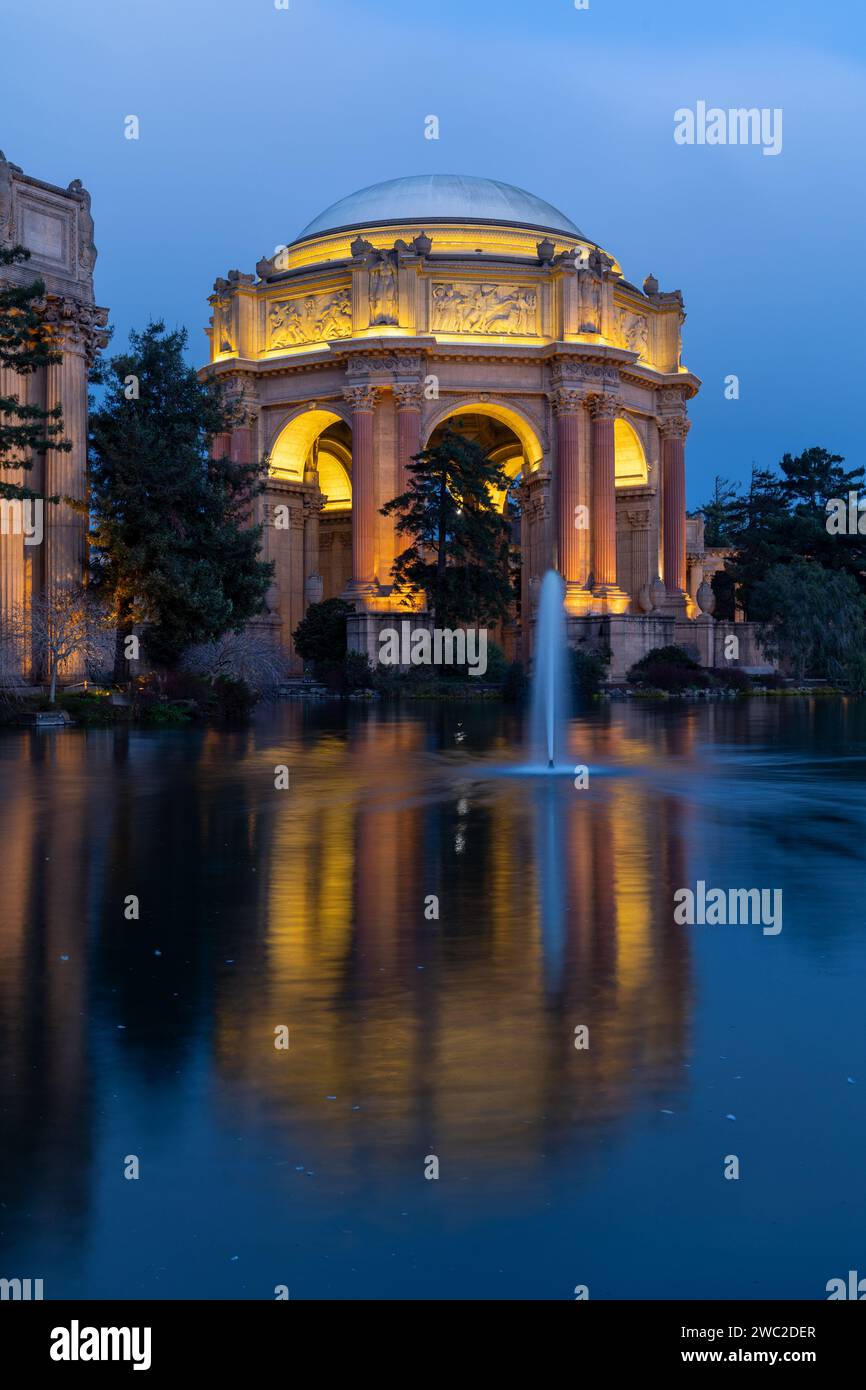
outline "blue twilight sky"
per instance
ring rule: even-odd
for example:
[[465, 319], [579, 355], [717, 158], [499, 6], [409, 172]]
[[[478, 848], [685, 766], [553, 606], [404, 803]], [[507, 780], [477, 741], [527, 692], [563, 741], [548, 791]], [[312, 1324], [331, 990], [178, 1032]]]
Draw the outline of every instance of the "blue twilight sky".
[[[682, 288], [688, 313], [684, 360], [704, 381], [688, 446], [690, 507], [705, 499], [714, 473], [745, 479], [753, 461], [764, 466], [816, 442], [864, 462], [858, 423], [866, 305], [863, 266], [866, 6], [853, 0], [594, 0], [582, 11], [570, 0], [290, 0], [288, 11], [259, 0], [0, 0], [0, 148], [30, 174], [64, 185], [79, 176], [92, 192], [99, 260], [96, 269], [97, 301], [110, 307], [116, 345], [151, 316], [190, 328], [191, 360], [204, 360], [208, 294], [215, 276], [235, 267], [247, 271], [333, 200], [375, 181], [425, 171], [479, 174], [521, 185], [554, 203], [620, 260], [626, 276], [638, 284], [651, 271], [665, 288]], [[703, 100], [710, 106], [783, 108], [783, 150], [768, 158], [756, 147], [679, 146], [673, 141], [674, 111]], [[140, 141], [125, 140], [122, 121], [131, 113], [141, 119]], [[740, 401], [724, 399], [724, 377], [740, 377]], [[424, 139], [424, 117], [439, 116], [441, 139]]]

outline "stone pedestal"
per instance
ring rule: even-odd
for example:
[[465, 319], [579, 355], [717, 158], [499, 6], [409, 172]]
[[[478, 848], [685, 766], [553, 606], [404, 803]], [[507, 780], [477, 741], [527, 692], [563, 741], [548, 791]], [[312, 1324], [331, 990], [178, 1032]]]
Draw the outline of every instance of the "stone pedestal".
[[630, 667], [654, 648], [671, 644], [674, 640], [674, 622], [669, 618], [662, 616], [643, 617], [629, 614], [611, 614], [598, 617], [567, 618], [568, 646], [589, 651], [610, 650], [611, 660], [608, 669], [608, 679], [615, 682], [624, 681]]

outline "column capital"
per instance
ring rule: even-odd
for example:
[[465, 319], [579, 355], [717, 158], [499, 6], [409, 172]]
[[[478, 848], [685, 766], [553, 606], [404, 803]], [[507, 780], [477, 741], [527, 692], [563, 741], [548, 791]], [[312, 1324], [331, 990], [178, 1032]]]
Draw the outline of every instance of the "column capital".
[[621, 412], [622, 406], [620, 397], [612, 393], [602, 392], [593, 394], [588, 398], [587, 405], [593, 420], [615, 420]]
[[691, 428], [691, 422], [684, 413], [679, 414], [656, 417], [657, 426], [663, 439], [685, 439]]
[[110, 334], [106, 327], [110, 311], [69, 296], [59, 296], [48, 293], [41, 304], [43, 320], [51, 329], [58, 350], [74, 350], [83, 352], [89, 367], [93, 361], [97, 351], [108, 344]]
[[419, 382], [396, 383], [393, 388], [396, 407], [398, 413], [411, 410], [420, 411], [423, 403], [423, 384]]
[[345, 387], [343, 391], [344, 399], [351, 405], [353, 412], [373, 411], [380, 393], [380, 388], [364, 384], [358, 384]]
[[327, 496], [319, 492], [312, 494], [307, 494], [303, 499], [303, 513], [306, 518], [318, 517], [323, 511], [327, 501]]
[[578, 388], [557, 386], [549, 395], [554, 413], [559, 417], [579, 414], [580, 410], [585, 406], [587, 398], [585, 391]]

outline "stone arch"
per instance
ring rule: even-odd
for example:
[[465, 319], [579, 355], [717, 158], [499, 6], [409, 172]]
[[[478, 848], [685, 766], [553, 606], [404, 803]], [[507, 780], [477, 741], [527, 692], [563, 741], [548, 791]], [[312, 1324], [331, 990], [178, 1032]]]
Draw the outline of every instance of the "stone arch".
[[425, 448], [435, 430], [447, 419], [463, 413], [486, 415], [507, 426], [518, 437], [528, 464], [528, 471], [533, 472], [540, 467], [544, 452], [544, 448], [537, 427], [522, 410], [511, 404], [468, 396], [457, 401], [441, 404], [439, 409], [427, 422], [424, 443]]
[[618, 416], [614, 425], [615, 451], [615, 487], [646, 486], [649, 479], [648, 465], [645, 449], [638, 433], [631, 421], [624, 416]]
[[303, 482], [305, 461], [313, 444], [330, 426], [339, 422], [351, 424], [350, 415], [336, 402], [321, 406], [315, 405], [298, 408], [282, 419], [274, 432], [269, 448], [269, 471], [272, 476], [289, 481]]

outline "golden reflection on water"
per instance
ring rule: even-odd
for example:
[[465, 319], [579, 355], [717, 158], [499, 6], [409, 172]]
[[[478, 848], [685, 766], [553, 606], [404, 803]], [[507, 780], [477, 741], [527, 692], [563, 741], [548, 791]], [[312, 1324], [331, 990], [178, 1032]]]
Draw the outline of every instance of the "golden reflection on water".
[[[181, 950], [200, 990], [189, 1007], [207, 1036], [222, 1122], [258, 1134], [289, 1162], [299, 1153], [327, 1155], [328, 1167], [347, 1183], [390, 1175], [434, 1152], [464, 1176], [484, 1166], [492, 1183], [540, 1167], [557, 1145], [590, 1146], [593, 1128], [641, 1108], [680, 1075], [689, 1035], [690, 971], [687, 937], [672, 921], [672, 891], [687, 881], [681, 801], [628, 774], [599, 779], [581, 793], [566, 779], [551, 782], [490, 775], [504, 744], [494, 739], [484, 761], [438, 745], [424, 719], [368, 716], [344, 730], [310, 727], [297, 710], [283, 710], [278, 726], [241, 733], [22, 735], [4, 746], [3, 778], [16, 792], [0, 799], [5, 865], [0, 956], [0, 1041], [6, 1102], [38, 1056], [34, 1087], [5, 1118], [12, 1129], [29, 1114], [34, 1136], [87, 1124], [88, 1032], [120, 991], [131, 1019], [122, 1044], [159, 1042], [166, 1002], [144, 967], [137, 933], [158, 931], [164, 968]], [[601, 720], [577, 756], [630, 768], [651, 755], [641, 738]], [[141, 893], [144, 926], [124, 923], [121, 906], [127, 892]], [[685, 719], [663, 752], [688, 759], [691, 735]], [[292, 771], [289, 791], [274, 790], [274, 767], [284, 761]], [[278, 1025], [290, 1028], [289, 1052], [273, 1047]], [[574, 1049], [574, 1030], [589, 1027], [589, 1050]], [[425, 917], [425, 899], [438, 895], [439, 920]], [[54, 1115], [49, 1127], [32, 1124], [34, 1110]], [[187, 978], [170, 996], [186, 1003]]]

